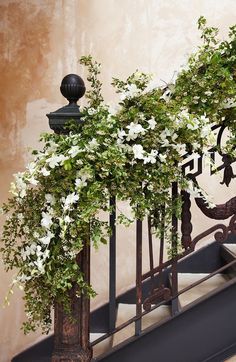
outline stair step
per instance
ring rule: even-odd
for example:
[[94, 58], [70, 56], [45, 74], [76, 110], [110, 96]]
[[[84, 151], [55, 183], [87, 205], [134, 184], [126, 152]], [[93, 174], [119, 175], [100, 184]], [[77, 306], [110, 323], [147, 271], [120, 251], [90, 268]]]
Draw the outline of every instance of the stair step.
[[231, 251], [232, 253], [236, 255], [236, 244], [231, 244], [225, 243], [227, 244], [223, 244], [224, 246], [225, 247]]
[[[192, 288], [188, 291], [184, 293], [179, 296], [179, 300], [181, 307], [183, 307], [207, 294], [215, 289], [216, 289], [226, 283], [227, 279], [223, 274], [216, 274], [216, 275], [196, 286]], [[202, 273], [179, 273], [178, 275], [178, 279], [179, 291], [187, 287], [205, 277], [209, 275], [210, 274]]]
[[236, 355], [233, 356], [223, 362], [236, 362]]
[[[112, 346], [112, 337], [109, 337], [104, 340], [100, 342], [93, 347], [93, 357], [96, 357], [102, 354], [111, 350]], [[96, 340], [104, 335], [104, 333], [90, 333], [90, 342], [92, 342]]]
[[[150, 326], [163, 320], [171, 316], [170, 307], [166, 306], [161, 306], [147, 314], [142, 318], [142, 331]], [[116, 325], [117, 327], [123, 323], [127, 321], [136, 315], [136, 304], [124, 304], [120, 303], [118, 306]], [[135, 323], [132, 323], [122, 330], [114, 334], [113, 346], [114, 346], [131, 337], [135, 335]]]

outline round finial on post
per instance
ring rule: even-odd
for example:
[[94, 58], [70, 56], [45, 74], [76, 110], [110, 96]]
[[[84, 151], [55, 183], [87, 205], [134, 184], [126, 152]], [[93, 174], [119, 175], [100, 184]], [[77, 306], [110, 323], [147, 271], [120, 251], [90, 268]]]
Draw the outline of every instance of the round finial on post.
[[79, 76], [75, 74], [67, 74], [63, 79], [61, 83], [60, 90], [62, 94], [69, 102], [67, 105], [55, 111], [46, 115], [49, 119], [49, 126], [55, 133], [66, 134], [70, 131], [64, 126], [70, 121], [73, 120], [78, 123], [82, 123], [80, 111], [79, 105], [78, 107], [77, 102], [84, 94], [86, 89], [83, 79]]
[[85, 86], [83, 79], [79, 76], [75, 74], [67, 74], [63, 79], [61, 83], [60, 90], [62, 94], [69, 102], [69, 104], [77, 103], [78, 99], [80, 99], [84, 94], [86, 89]]

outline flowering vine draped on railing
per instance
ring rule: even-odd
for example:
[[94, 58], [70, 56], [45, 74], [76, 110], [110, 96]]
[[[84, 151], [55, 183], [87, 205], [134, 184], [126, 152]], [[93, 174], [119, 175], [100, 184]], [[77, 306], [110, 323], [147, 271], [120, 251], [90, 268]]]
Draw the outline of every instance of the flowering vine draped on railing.
[[[186, 68], [179, 73], [174, 84], [161, 88], [152, 87], [151, 76], [136, 71], [125, 81], [113, 79], [113, 85], [120, 96], [120, 101], [115, 110], [105, 104], [101, 92], [101, 83], [98, 78], [100, 67], [90, 56], [81, 58], [81, 64], [88, 68], [88, 80], [91, 85], [91, 90], [87, 92], [88, 105], [82, 109], [82, 124], [69, 124], [69, 135], [43, 134], [41, 138], [43, 145], [42, 151], [33, 151], [34, 158], [24, 172], [15, 175], [15, 181], [11, 187], [12, 197], [3, 206], [3, 213], [8, 214], [4, 227], [2, 237], [3, 245], [1, 249], [7, 270], [17, 268], [17, 273], [12, 283], [24, 288], [27, 320], [24, 324], [25, 333], [41, 325], [45, 333], [49, 330], [51, 322], [50, 312], [55, 300], [62, 304], [69, 310], [68, 291], [76, 281], [80, 287], [80, 291], [91, 296], [95, 295], [93, 288], [85, 283], [76, 260], [76, 256], [89, 238], [96, 249], [100, 242], [105, 243], [109, 230], [108, 224], [99, 218], [99, 210], [110, 211], [109, 200], [112, 194], [119, 200], [128, 201], [132, 209], [133, 219], [128, 219], [123, 213], [119, 217], [119, 222], [128, 225], [137, 218], [142, 219], [148, 214], [152, 219], [153, 225], [157, 224], [155, 218], [159, 216], [154, 212], [165, 205], [165, 233], [167, 237], [171, 234], [171, 220], [173, 213], [179, 217], [181, 210], [181, 199], [172, 200], [170, 187], [173, 182], [177, 182], [182, 190], [186, 190], [195, 196], [201, 195], [212, 206], [203, 190], [199, 190], [182, 172], [180, 166], [185, 152], [200, 154], [209, 159], [207, 150], [216, 145], [215, 135], [211, 128], [213, 124], [226, 124], [229, 130], [230, 136], [225, 146], [225, 152], [235, 158], [236, 50], [236, 25], [230, 28], [229, 39], [221, 42], [216, 39], [217, 29], [206, 27], [206, 20], [201, 17], [198, 23], [202, 32], [203, 44], [190, 58]], [[157, 233], [161, 231], [157, 228], [153, 231]]]

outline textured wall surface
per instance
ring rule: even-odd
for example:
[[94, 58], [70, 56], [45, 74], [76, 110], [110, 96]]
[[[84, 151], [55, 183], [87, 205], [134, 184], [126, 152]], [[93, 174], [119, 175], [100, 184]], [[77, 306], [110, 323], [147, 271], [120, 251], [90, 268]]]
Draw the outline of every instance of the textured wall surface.
[[[198, 17], [205, 14], [210, 24], [221, 28], [221, 37], [226, 35], [228, 26], [235, 22], [236, 0], [151, 0], [0, 0], [0, 72], [1, 76], [0, 109], [0, 202], [6, 200], [13, 172], [21, 171], [28, 159], [27, 147], [37, 147], [37, 140], [40, 132], [48, 130], [48, 123], [45, 114], [58, 108], [65, 103], [59, 92], [60, 81], [65, 74], [75, 72], [85, 77], [83, 69], [78, 65], [79, 56], [91, 53], [103, 66], [102, 80], [104, 84], [105, 99], [109, 102], [116, 100], [114, 93], [109, 85], [112, 76], [125, 77], [138, 68], [145, 71], [154, 73], [159, 84], [163, 80], [169, 82], [181, 65], [185, 63], [188, 54], [196, 48], [200, 40], [196, 24]], [[1, 333], [0, 338], [0, 362], [9, 362], [12, 356], [42, 337], [39, 332], [25, 337], [20, 330], [20, 325], [24, 319], [22, 293], [17, 291], [12, 298], [11, 306], [0, 310]], [[133, 256], [135, 250], [133, 230], [122, 229], [118, 241], [118, 291], [125, 289], [133, 282], [134, 260]], [[107, 297], [107, 246], [102, 246], [101, 250], [93, 254], [92, 259], [96, 272], [92, 271], [92, 280], [99, 294], [93, 303], [94, 307], [102, 303]], [[213, 179], [206, 174], [202, 182], [213, 194], [213, 199], [217, 204], [233, 196], [234, 183], [229, 191], [223, 186], [217, 186], [221, 175]], [[10, 275], [5, 273], [0, 264], [0, 301], [1, 305], [10, 281]], [[199, 212], [195, 211], [194, 216], [195, 234], [210, 225], [209, 221], [203, 222]]]

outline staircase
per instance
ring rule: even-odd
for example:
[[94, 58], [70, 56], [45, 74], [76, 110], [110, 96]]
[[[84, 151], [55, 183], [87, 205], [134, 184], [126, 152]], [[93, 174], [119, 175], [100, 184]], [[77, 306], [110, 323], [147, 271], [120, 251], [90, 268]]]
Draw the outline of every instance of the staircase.
[[[223, 245], [217, 240], [184, 258], [178, 262], [178, 297], [166, 302], [142, 317], [142, 326], [140, 334], [135, 336], [135, 321], [120, 330], [119, 326], [136, 316], [136, 308], [135, 287], [116, 298], [116, 326], [119, 330], [115, 333], [110, 333], [107, 338], [93, 346], [93, 361], [114, 362], [196, 362], [217, 362], [226, 361], [236, 353], [236, 235], [231, 234]], [[50, 362], [51, 355], [53, 350], [53, 335], [43, 341], [14, 357], [12, 362]], [[109, 332], [109, 305], [107, 304], [91, 313], [91, 327], [90, 342], [100, 339]], [[171, 288], [171, 268], [167, 267], [163, 272], [162, 281], [166, 287]], [[143, 301], [147, 298], [150, 290], [150, 278], [143, 283]], [[155, 284], [158, 284], [158, 276], [155, 276]], [[180, 292], [187, 288], [185, 293]], [[234, 361], [234, 357], [228, 361]], [[203, 279], [202, 283], [196, 284]], [[188, 289], [192, 284], [192, 288]]]

